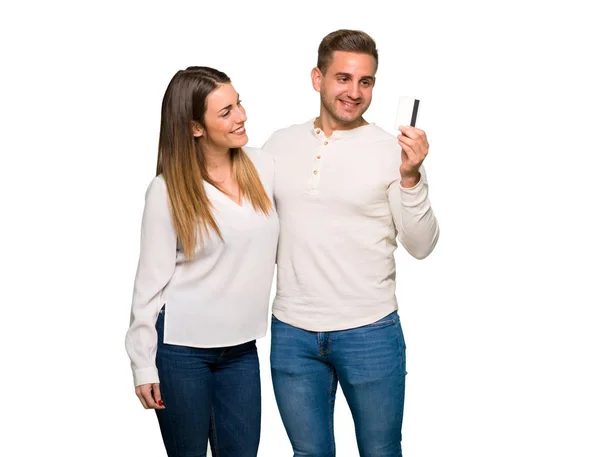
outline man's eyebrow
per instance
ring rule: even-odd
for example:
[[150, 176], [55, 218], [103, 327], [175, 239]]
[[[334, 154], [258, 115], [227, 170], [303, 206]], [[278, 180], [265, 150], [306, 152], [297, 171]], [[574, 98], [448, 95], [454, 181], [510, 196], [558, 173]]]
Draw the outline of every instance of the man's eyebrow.
[[[348, 73], [343, 72], [339, 72], [334, 75], [337, 77], [345, 77], [351, 79], [352, 79], [352, 75]], [[364, 76], [360, 79], [365, 80], [373, 81], [376, 79], [372, 76]]]

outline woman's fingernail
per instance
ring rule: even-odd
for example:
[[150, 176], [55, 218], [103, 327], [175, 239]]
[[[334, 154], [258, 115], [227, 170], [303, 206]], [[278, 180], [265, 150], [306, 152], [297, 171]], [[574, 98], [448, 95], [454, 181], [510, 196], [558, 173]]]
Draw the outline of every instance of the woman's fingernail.
[[163, 406], [163, 401], [162, 400], [158, 400], [158, 404], [159, 406]]

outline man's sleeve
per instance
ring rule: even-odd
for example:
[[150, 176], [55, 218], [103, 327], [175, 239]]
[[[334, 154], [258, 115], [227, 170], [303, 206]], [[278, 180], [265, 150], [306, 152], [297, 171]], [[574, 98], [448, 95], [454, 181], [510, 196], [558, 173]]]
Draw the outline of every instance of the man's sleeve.
[[398, 239], [410, 255], [418, 259], [424, 259], [432, 252], [439, 238], [439, 226], [429, 199], [429, 188], [425, 171], [422, 165], [420, 169], [421, 176], [420, 180], [413, 188], [403, 188], [400, 183], [400, 179], [395, 180], [389, 185], [387, 193], [392, 215], [398, 234]]

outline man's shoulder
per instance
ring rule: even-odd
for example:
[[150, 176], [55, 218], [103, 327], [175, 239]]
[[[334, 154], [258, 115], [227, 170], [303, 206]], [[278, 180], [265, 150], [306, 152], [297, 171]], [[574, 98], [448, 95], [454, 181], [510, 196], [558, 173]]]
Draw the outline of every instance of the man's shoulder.
[[298, 136], [306, 134], [310, 132], [310, 126], [313, 120], [306, 122], [297, 124], [293, 124], [287, 127], [282, 128], [275, 130], [267, 141], [266, 145], [273, 142], [278, 141], [286, 141], [290, 139], [297, 138]]
[[273, 161], [274, 159], [272, 154], [262, 148], [253, 147], [249, 147], [245, 146], [243, 150], [256, 166], [260, 168], [265, 167], [272, 168]]
[[242, 149], [251, 160], [255, 161], [260, 159], [268, 155], [263, 149], [258, 147], [254, 147], [244, 146]]
[[374, 124], [371, 124], [369, 129], [367, 138], [372, 141], [377, 142], [387, 143], [391, 146], [398, 146], [397, 137], [380, 127]]
[[302, 132], [306, 132], [311, 130], [310, 126], [314, 123], [314, 119], [309, 120], [311, 121], [307, 121], [300, 123], [293, 124], [287, 127], [276, 130], [276, 132], [287, 133]]
[[378, 162], [386, 168], [397, 170], [400, 165], [401, 155], [401, 148], [397, 137], [375, 124], [371, 124], [364, 134], [360, 136], [354, 150], [361, 152], [365, 148], [378, 157]]

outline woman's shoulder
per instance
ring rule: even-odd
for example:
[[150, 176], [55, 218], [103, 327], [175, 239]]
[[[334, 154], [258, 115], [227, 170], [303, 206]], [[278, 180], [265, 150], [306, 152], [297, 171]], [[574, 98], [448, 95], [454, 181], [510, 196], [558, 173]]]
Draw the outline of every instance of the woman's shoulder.
[[146, 200], [154, 200], [163, 201], [168, 195], [167, 187], [165, 179], [163, 175], [159, 174], [152, 179], [148, 185], [145, 195]]

